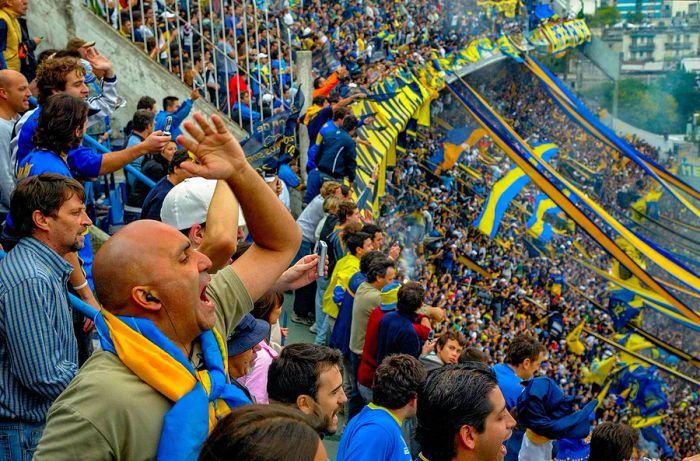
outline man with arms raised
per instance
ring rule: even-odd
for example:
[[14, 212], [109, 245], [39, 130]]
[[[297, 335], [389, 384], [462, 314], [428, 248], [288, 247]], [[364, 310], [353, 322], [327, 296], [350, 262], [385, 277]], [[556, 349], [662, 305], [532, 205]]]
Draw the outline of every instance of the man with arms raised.
[[193, 139], [180, 136], [177, 141], [196, 156], [200, 164], [185, 162], [181, 166], [196, 175], [225, 181], [238, 198], [243, 212], [251, 216], [247, 224], [254, 243], [245, 254], [211, 278], [207, 272], [211, 264], [208, 258], [194, 249], [186, 236], [168, 225], [149, 220], [137, 221], [126, 226], [109, 239], [96, 255], [94, 269], [97, 294], [104, 307], [96, 322], [104, 350], [94, 354], [50, 410], [46, 428], [34, 460], [73, 460], [194, 459], [217, 419], [228, 412], [227, 386], [223, 365], [227, 357], [223, 343], [243, 316], [252, 309], [254, 300], [266, 292], [288, 266], [300, 243], [300, 234], [291, 216], [247, 161], [241, 147], [217, 116], [212, 116], [213, 126], [200, 115], [194, 114], [197, 125], [187, 121], [183, 126]]
[[426, 382], [418, 394], [417, 414], [418, 422], [416, 437], [422, 448], [419, 459], [423, 461], [502, 461], [506, 453], [504, 442], [510, 437], [515, 421], [506, 408], [505, 400], [498, 386], [495, 374], [484, 365], [461, 364], [444, 366], [430, 373]]

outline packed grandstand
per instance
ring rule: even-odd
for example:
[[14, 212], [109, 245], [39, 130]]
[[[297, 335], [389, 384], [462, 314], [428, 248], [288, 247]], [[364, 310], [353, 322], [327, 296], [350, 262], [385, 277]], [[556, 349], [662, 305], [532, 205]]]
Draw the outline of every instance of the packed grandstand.
[[[116, 77], [129, 62], [114, 62], [99, 52], [99, 36], [74, 37], [67, 43], [45, 43], [26, 29], [26, 0], [0, 1], [0, 32], [7, 33], [0, 73], [1, 165], [0, 213], [3, 219], [0, 288], [0, 436], [8, 460], [36, 451], [35, 459], [196, 459], [539, 460], [689, 459], [700, 452], [700, 264], [700, 192], [679, 175], [679, 146], [660, 146], [604, 125], [595, 106], [573, 91], [547, 67], [592, 40], [584, 19], [558, 6], [508, 0], [324, 1], [89, 0], [79, 4], [156, 63], [182, 81], [161, 103], [148, 95], [121, 95]], [[235, 141], [220, 119], [194, 117], [193, 102], [201, 99], [247, 134]], [[61, 209], [81, 197], [68, 243]], [[124, 128], [113, 120], [127, 98], [139, 104]], [[172, 264], [156, 258], [181, 245], [185, 255]], [[195, 286], [200, 287], [191, 311], [187, 306]], [[196, 259], [193, 279], [182, 270]]]

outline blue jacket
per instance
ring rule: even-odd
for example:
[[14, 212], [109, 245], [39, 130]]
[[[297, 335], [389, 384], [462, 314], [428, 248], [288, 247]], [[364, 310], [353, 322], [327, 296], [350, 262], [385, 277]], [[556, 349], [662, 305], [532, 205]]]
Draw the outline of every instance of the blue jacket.
[[348, 132], [338, 127], [336, 130], [324, 134], [323, 140], [316, 156], [316, 161], [319, 171], [339, 178], [343, 177], [347, 177], [351, 183], [355, 180], [356, 160], [356, 144]]
[[413, 326], [412, 319], [404, 315], [397, 311], [386, 313], [379, 324], [377, 355], [376, 356], [376, 363], [380, 364], [385, 357], [392, 354], [407, 354], [419, 358], [421, 351], [421, 345], [420, 340]]
[[182, 133], [180, 126], [190, 113], [194, 102], [188, 98], [181, 105], [177, 110], [171, 113], [161, 110], [155, 117], [155, 124], [154, 131], [164, 130], [168, 115], [172, 117], [172, 124], [170, 128], [170, 131], [173, 141]]

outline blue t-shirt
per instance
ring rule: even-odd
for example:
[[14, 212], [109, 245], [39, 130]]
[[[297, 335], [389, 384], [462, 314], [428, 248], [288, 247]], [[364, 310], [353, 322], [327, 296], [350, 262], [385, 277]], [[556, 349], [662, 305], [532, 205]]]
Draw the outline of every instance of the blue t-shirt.
[[41, 107], [37, 107], [37, 109], [27, 118], [18, 134], [17, 155], [17, 164], [21, 165], [25, 157], [34, 149], [33, 136], [37, 128], [39, 116], [41, 112]]
[[[20, 180], [27, 177], [34, 176], [44, 173], [54, 173], [69, 177], [74, 177], [71, 170], [61, 157], [50, 151], [45, 150], [35, 149], [26, 156], [23, 162], [19, 164], [17, 175], [17, 179]], [[77, 252], [83, 263], [83, 269], [90, 287], [94, 290], [94, 286], [91, 272], [93, 260], [93, 253], [91, 245], [90, 234], [85, 235], [83, 248]], [[9, 214], [6, 219], [7, 226], [12, 227], [11, 218]], [[70, 154], [67, 159], [69, 164], [71, 163]], [[82, 148], [91, 151], [91, 149]], [[77, 160], [81, 163], [80, 159]]]
[[370, 403], [362, 409], [360, 413], [351, 420], [344, 430], [341, 438], [336, 459], [340, 461], [359, 461], [363, 460], [374, 461], [411, 461], [410, 451], [402, 435], [400, 422], [386, 409]]
[[508, 410], [510, 410], [516, 406], [517, 406], [517, 399], [524, 389], [524, 387], [520, 384], [522, 380], [516, 375], [514, 370], [509, 365], [504, 363], [501, 363], [494, 366], [493, 370], [496, 374], [499, 387], [504, 396]]

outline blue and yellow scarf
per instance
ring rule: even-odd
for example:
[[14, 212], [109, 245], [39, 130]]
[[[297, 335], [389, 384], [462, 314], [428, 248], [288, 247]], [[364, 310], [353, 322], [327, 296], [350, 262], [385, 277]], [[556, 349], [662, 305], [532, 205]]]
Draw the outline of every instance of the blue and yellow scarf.
[[166, 413], [159, 443], [157, 460], [196, 460], [203, 443], [218, 420], [230, 412], [231, 408], [252, 403], [242, 390], [227, 382], [227, 356], [225, 344], [215, 328], [204, 332], [198, 337], [206, 370], [196, 371], [180, 349], [158, 329], [152, 321], [135, 317], [115, 316], [103, 309], [94, 319], [103, 349], [114, 354], [138, 377], [174, 403], [173, 407]]

